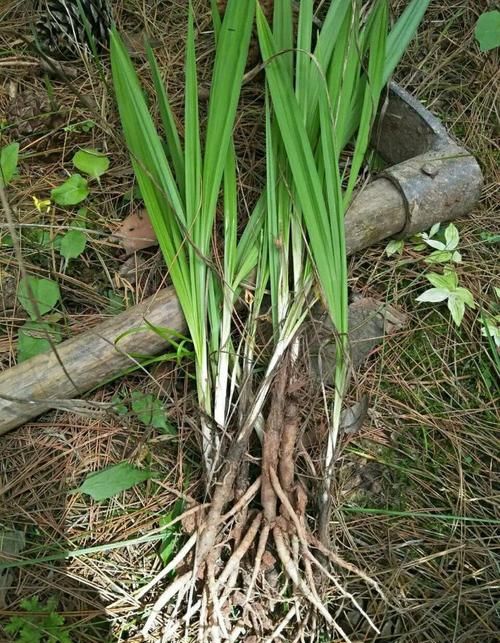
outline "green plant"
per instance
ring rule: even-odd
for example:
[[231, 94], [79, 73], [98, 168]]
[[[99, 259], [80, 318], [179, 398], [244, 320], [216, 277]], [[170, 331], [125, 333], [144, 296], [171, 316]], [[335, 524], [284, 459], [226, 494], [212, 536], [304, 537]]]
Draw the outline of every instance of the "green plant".
[[5, 632], [15, 638], [11, 639], [17, 643], [72, 643], [72, 639], [64, 626], [65, 620], [63, 616], [57, 612], [57, 598], [49, 598], [45, 604], [41, 603], [36, 595], [29, 599], [25, 599], [21, 601], [21, 607], [26, 613], [20, 616], [11, 617], [9, 621], [5, 626]]
[[[448, 224], [444, 231], [441, 228], [441, 223], [435, 223], [427, 234], [426, 232], [415, 234], [410, 240], [411, 247], [415, 252], [420, 252], [429, 247], [434, 248], [434, 251], [429, 255], [425, 257], [424, 262], [429, 264], [454, 262], [459, 264], [462, 260], [461, 253], [457, 250], [460, 240], [459, 231], [453, 223]], [[406, 243], [403, 239], [392, 239], [386, 244], [385, 252], [388, 257], [395, 255], [402, 255], [405, 247]]]
[[479, 43], [481, 51], [488, 51], [500, 46], [500, 11], [494, 10], [482, 14], [477, 21], [475, 29], [475, 36]]
[[[217, 356], [224, 362], [230, 350], [225, 332], [227, 312], [221, 325], [219, 307], [222, 302], [232, 311], [241, 282], [254, 266], [255, 257], [239, 255], [236, 243], [236, 204], [230, 193], [236, 194], [236, 179], [229, 181], [232, 152], [231, 139], [251, 31], [254, 10], [253, 3], [237, 3], [229, 2], [224, 26], [220, 31], [212, 82], [204, 148], [202, 152], [199, 129], [198, 94], [192, 8], [189, 12], [186, 67], [185, 150], [182, 149], [170, 106], [152, 51], [148, 55], [159, 100], [170, 162], [155, 128], [127, 51], [116, 31], [111, 33], [111, 57], [113, 77], [120, 115], [138, 183], [189, 329], [196, 358], [198, 399], [205, 418], [212, 416], [213, 404], [211, 391], [213, 374], [226, 366], [217, 367]], [[225, 180], [227, 234], [224, 252], [225, 266], [232, 274], [224, 274], [225, 294], [221, 291], [221, 281], [211, 266], [210, 252], [217, 201], [224, 172]], [[214, 467], [219, 439], [206, 420], [202, 418], [203, 452], [207, 470], [211, 471]], [[227, 60], [235, 61], [233, 65], [227, 65]], [[210, 363], [209, 355], [216, 361]]]
[[75, 218], [71, 224], [68, 231], [61, 236], [56, 237], [55, 242], [56, 247], [65, 260], [62, 269], [64, 273], [70, 260], [79, 257], [85, 249], [87, 244], [87, 237], [85, 233], [87, 212], [85, 208], [80, 208]]
[[[161, 430], [167, 434], [176, 435], [175, 427], [168, 421], [162, 401], [152, 394], [146, 394], [140, 391], [132, 391], [131, 396], [131, 407], [133, 412], [139, 421], [146, 426], [150, 426]], [[113, 399], [113, 406], [116, 413], [120, 415], [124, 415], [128, 413], [128, 407], [122, 395], [116, 395]]]
[[84, 482], [72, 493], [83, 493], [91, 496], [94, 500], [99, 501], [108, 499], [154, 476], [154, 472], [138, 468], [133, 465], [126, 462], [122, 462], [118, 464], [88, 475]]
[[80, 132], [87, 133], [95, 127], [96, 123], [93, 120], [87, 119], [82, 121], [81, 121], [67, 125], [68, 126], [63, 127], [63, 131], [71, 133], [76, 132]]
[[89, 195], [90, 191], [88, 187], [87, 180], [83, 178], [80, 174], [73, 174], [63, 183], [57, 187], [52, 189], [51, 194], [51, 199], [57, 204], [63, 206], [67, 206], [79, 204]]
[[[207, 487], [212, 502], [197, 542], [196, 568], [202, 570], [219, 538], [228, 533], [222, 510], [234, 496], [235, 486], [249, 482], [247, 474], [237, 479], [252, 430], [263, 436], [261, 494], [262, 512], [257, 512], [247, 530], [256, 537], [262, 519], [260, 550], [262, 554], [272, 532], [283, 567], [330, 625], [332, 617], [302, 580], [299, 570], [291, 571], [290, 555], [275, 519], [281, 501], [272, 475], [290, 492], [294, 476], [295, 424], [299, 421], [288, 369], [298, 352], [297, 332], [314, 299], [323, 300], [339, 335], [334, 399], [323, 494], [323, 526], [328, 524], [328, 490], [332, 478], [341, 407], [348, 381], [347, 331], [347, 267], [343, 218], [351, 200], [364, 159], [380, 95], [427, 7], [428, 0], [412, 1], [389, 33], [387, 0], [377, 0], [365, 14], [361, 1], [332, 0], [327, 9], [324, 24], [313, 47], [313, 1], [301, 0], [296, 43], [291, 0], [275, 1], [273, 26], [269, 26], [257, 2], [258, 36], [266, 71], [266, 189], [246, 221], [238, 222], [238, 178], [232, 135], [252, 24], [253, 3], [229, 0], [223, 21], [218, 17], [216, 0], [212, 0], [216, 50], [205, 137], [200, 136], [193, 10], [189, 2], [183, 142], [177, 130], [170, 103], [152, 50], [147, 51], [166, 140], [161, 140], [149, 113], [139, 81], [119, 34], [111, 32], [112, 73], [122, 125], [141, 193], [189, 328], [195, 354], [196, 380]], [[270, 295], [273, 332], [268, 361], [258, 363], [257, 330], [265, 294]], [[219, 574], [218, 585], [209, 589], [218, 593], [231, 573], [231, 563]], [[354, 136], [354, 154], [345, 166], [342, 153]], [[221, 464], [225, 437], [230, 431], [234, 435]], [[219, 199], [223, 225], [215, 226], [215, 210]], [[156, 615], [156, 605], [143, 630], [146, 636]], [[248, 304], [244, 312], [235, 305], [241, 298]], [[272, 391], [267, 419], [262, 415]], [[212, 480], [219, 463], [222, 473]]]
[[107, 156], [93, 149], [86, 149], [84, 150], [79, 150], [73, 157], [72, 162], [75, 167], [89, 176], [98, 180], [109, 168], [110, 162]]
[[159, 521], [159, 526], [165, 528], [164, 536], [161, 541], [159, 549], [159, 555], [163, 563], [166, 565], [170, 562], [173, 554], [177, 549], [179, 541], [182, 537], [181, 526], [181, 522], [179, 521], [172, 525], [170, 524], [182, 514], [185, 508], [185, 503], [183, 499], [178, 499], [171, 510], [161, 517]]
[[[63, 206], [77, 205], [86, 199], [90, 193], [90, 191], [87, 179], [77, 173], [71, 175], [64, 183], [51, 190], [51, 199], [57, 204]], [[104, 154], [92, 149], [77, 151], [72, 160], [74, 166], [92, 179], [99, 181], [101, 176], [109, 169], [109, 160]]]

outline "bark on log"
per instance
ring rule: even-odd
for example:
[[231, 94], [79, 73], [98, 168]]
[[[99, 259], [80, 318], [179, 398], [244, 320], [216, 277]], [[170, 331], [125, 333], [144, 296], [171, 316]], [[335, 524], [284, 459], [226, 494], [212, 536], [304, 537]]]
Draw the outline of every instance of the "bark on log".
[[[182, 332], [185, 325], [179, 305], [172, 289], [166, 288], [141, 304], [81, 335], [70, 339], [57, 346], [57, 354], [45, 353], [0, 373], [0, 435], [57, 406], [53, 401], [80, 397], [90, 390], [115, 377], [133, 364], [128, 354], [158, 354], [166, 348], [166, 342], [151, 330], [126, 335], [115, 347], [115, 340], [124, 333], [144, 324], [144, 320]], [[462, 216], [471, 210], [478, 200], [482, 182], [481, 172], [473, 157], [453, 147], [451, 155], [444, 150], [422, 154], [390, 168], [384, 177], [375, 180], [358, 194], [346, 216], [346, 242], [349, 255], [391, 236], [427, 229], [434, 223]]]

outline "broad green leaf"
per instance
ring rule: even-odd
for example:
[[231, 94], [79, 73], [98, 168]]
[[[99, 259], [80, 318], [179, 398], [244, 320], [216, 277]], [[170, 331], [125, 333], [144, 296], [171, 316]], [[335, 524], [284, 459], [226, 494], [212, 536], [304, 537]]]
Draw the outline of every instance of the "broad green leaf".
[[81, 230], [76, 230], [70, 229], [61, 239], [59, 249], [60, 254], [68, 261], [81, 255], [86, 246], [87, 240], [85, 233]]
[[471, 308], [475, 308], [475, 302], [472, 293], [468, 289], [461, 287], [457, 287], [453, 294], [461, 299], [465, 304]]
[[165, 565], [169, 563], [173, 553], [175, 551], [181, 532], [181, 525], [179, 522], [168, 528], [169, 524], [183, 512], [185, 503], [182, 499], [178, 499], [174, 505], [173, 509], [159, 519], [159, 527], [168, 527], [165, 531], [165, 536], [161, 542], [159, 552], [160, 557]]
[[463, 300], [458, 296], [452, 293], [448, 298], [448, 307], [450, 311], [453, 320], [457, 326], [460, 326], [464, 315], [465, 309], [465, 304]]
[[40, 322], [36, 321], [28, 321], [20, 327], [18, 331], [18, 346], [17, 358], [19, 363], [38, 355], [47, 352], [51, 349], [51, 344], [58, 344], [62, 339], [61, 330], [56, 326], [44, 321]]
[[432, 238], [439, 231], [441, 224], [440, 222], [436, 222], [431, 228], [428, 234], [428, 237]]
[[450, 223], [445, 230], [445, 234], [446, 248], [448, 250], [455, 250], [457, 247], [460, 239], [458, 230], [454, 224]]
[[15, 142], [0, 149], [0, 187], [4, 187], [10, 183], [15, 174], [17, 169], [19, 148], [19, 143]]
[[438, 240], [429, 238], [422, 236], [423, 239], [427, 245], [438, 250], [445, 250], [446, 248], [446, 244]]
[[475, 36], [479, 43], [481, 51], [488, 51], [500, 46], [500, 11], [494, 10], [482, 14], [477, 21], [475, 29]]
[[110, 163], [109, 158], [104, 154], [92, 149], [87, 149], [83, 150], [80, 150], [74, 155], [72, 160], [73, 164], [77, 169], [93, 178], [97, 179], [101, 176], [108, 170]]
[[427, 280], [434, 286], [437, 288], [442, 288], [451, 291], [455, 290], [458, 285], [458, 277], [454, 271], [445, 271], [443, 275], [436, 273], [432, 272], [426, 275]]
[[122, 462], [98, 472], [89, 475], [80, 487], [74, 491], [89, 495], [96, 501], [106, 500], [136, 485], [153, 477], [154, 472], [149, 470], [140, 469], [127, 462]]
[[141, 422], [147, 426], [162, 429], [165, 433], [174, 434], [176, 433], [175, 429], [167, 419], [165, 410], [161, 401], [152, 394], [145, 394], [139, 391], [133, 391], [131, 395], [131, 406], [133, 411]]
[[47, 279], [29, 276], [20, 280], [18, 291], [18, 299], [21, 305], [33, 320], [37, 319], [38, 315], [43, 315], [53, 309], [60, 299], [60, 292], [58, 284], [54, 281]]
[[62, 206], [75, 205], [83, 201], [88, 196], [89, 192], [87, 181], [80, 174], [74, 174], [61, 185], [51, 191], [51, 199], [57, 204]]
[[424, 260], [425, 263], [430, 264], [447, 263], [452, 260], [453, 256], [452, 252], [445, 250], [438, 250], [433, 252], [427, 257]]
[[434, 303], [441, 302], [447, 299], [450, 295], [450, 291], [446, 289], [442, 288], [431, 288], [426, 291], [416, 298], [416, 301], [421, 302], [427, 302]]
[[404, 240], [400, 239], [393, 239], [386, 244], [385, 253], [389, 258], [395, 254], [401, 255], [403, 251], [404, 247]]

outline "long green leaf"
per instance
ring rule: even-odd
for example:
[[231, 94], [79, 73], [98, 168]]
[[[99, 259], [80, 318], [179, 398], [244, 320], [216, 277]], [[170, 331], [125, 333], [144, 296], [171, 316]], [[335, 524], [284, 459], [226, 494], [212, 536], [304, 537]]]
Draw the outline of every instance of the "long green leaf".
[[177, 129], [174, 115], [172, 111], [164, 83], [162, 79], [156, 58], [149, 43], [146, 48], [146, 52], [159, 105], [160, 114], [165, 134], [167, 149], [170, 155], [180, 193], [183, 198], [185, 194], [184, 181], [184, 158], [183, 151]]
[[203, 162], [203, 209], [199, 224], [200, 228], [199, 239], [201, 252], [206, 252], [209, 246], [210, 235], [229, 146], [231, 139], [248, 51], [254, 14], [254, 3], [233, 0], [228, 2], [223, 22], [219, 33], [209, 101], [205, 150]]

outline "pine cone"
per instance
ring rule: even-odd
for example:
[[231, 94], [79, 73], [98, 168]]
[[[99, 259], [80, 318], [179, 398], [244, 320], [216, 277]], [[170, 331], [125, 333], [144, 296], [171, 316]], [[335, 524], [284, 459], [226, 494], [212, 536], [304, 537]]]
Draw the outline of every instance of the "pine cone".
[[[54, 0], [44, 0], [41, 4], [42, 12], [36, 24], [37, 39], [43, 51], [55, 59], [70, 59], [80, 57], [82, 50], [92, 51], [92, 40], [97, 49], [101, 50], [107, 47], [112, 20], [111, 8], [108, 0]], [[91, 38], [87, 37], [89, 31]]]

